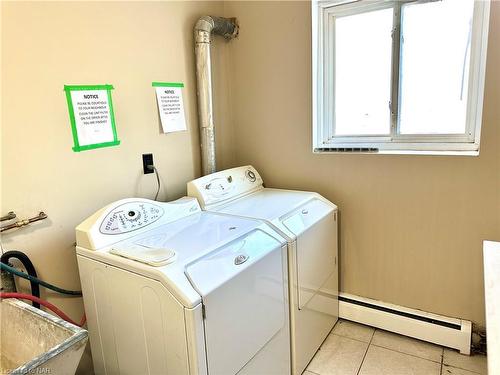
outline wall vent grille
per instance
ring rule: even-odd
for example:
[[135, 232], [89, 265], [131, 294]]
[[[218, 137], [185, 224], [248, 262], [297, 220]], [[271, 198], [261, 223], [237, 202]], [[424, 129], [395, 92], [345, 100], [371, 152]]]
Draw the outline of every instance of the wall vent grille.
[[380, 150], [377, 148], [360, 148], [352, 147], [354, 148], [340, 147], [324, 147], [320, 148], [315, 148], [314, 151], [319, 153], [324, 152], [329, 152], [348, 153], [376, 153]]

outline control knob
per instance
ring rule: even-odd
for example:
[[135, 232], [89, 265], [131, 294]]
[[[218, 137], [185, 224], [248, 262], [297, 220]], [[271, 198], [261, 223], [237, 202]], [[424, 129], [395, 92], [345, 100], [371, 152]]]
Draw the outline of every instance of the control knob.
[[248, 169], [245, 173], [245, 174], [247, 178], [250, 182], [255, 182], [256, 180], [256, 176], [254, 172], [252, 170]]

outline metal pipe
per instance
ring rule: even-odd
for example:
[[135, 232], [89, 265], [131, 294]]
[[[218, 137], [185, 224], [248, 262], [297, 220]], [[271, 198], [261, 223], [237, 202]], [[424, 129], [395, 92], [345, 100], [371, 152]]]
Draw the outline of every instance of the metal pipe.
[[1, 217], [0, 218], [0, 222], [3, 221], [11, 220], [15, 218], [16, 218], [16, 216], [15, 212], [11, 211], [7, 213], [8, 214]]
[[198, 110], [201, 149], [202, 171], [203, 175], [207, 175], [216, 171], [215, 138], [215, 127], [213, 117], [212, 83], [211, 70], [211, 59], [210, 54], [211, 34], [220, 35], [227, 40], [235, 38], [238, 34], [239, 29], [235, 18], [226, 18], [210, 16], [202, 16], [196, 23], [194, 29], [196, 67]]
[[37, 216], [27, 219], [23, 220], [20, 220], [14, 223], [4, 226], [0, 228], [0, 232], [3, 232], [11, 229], [23, 227], [37, 221], [43, 220], [47, 218], [48, 217], [44, 212], [40, 212]]

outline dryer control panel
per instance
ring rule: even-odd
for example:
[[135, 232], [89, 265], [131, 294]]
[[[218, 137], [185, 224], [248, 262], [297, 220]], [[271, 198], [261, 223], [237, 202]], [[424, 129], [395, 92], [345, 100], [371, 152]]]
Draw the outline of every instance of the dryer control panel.
[[229, 169], [218, 172], [199, 178], [188, 183], [187, 187], [188, 195], [197, 198], [202, 208], [206, 208], [227, 202], [263, 188], [263, 181], [258, 172], [251, 166], [240, 167]]

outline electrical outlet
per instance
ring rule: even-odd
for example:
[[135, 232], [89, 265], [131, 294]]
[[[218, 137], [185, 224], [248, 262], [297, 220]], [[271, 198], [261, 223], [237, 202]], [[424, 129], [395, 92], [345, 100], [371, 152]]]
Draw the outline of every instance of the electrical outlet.
[[148, 168], [148, 166], [152, 166], [154, 165], [153, 158], [153, 154], [149, 153], [151, 154], [144, 154], [142, 155], [143, 169], [144, 174], [147, 174], [154, 173], [153, 167], [152, 169]]

